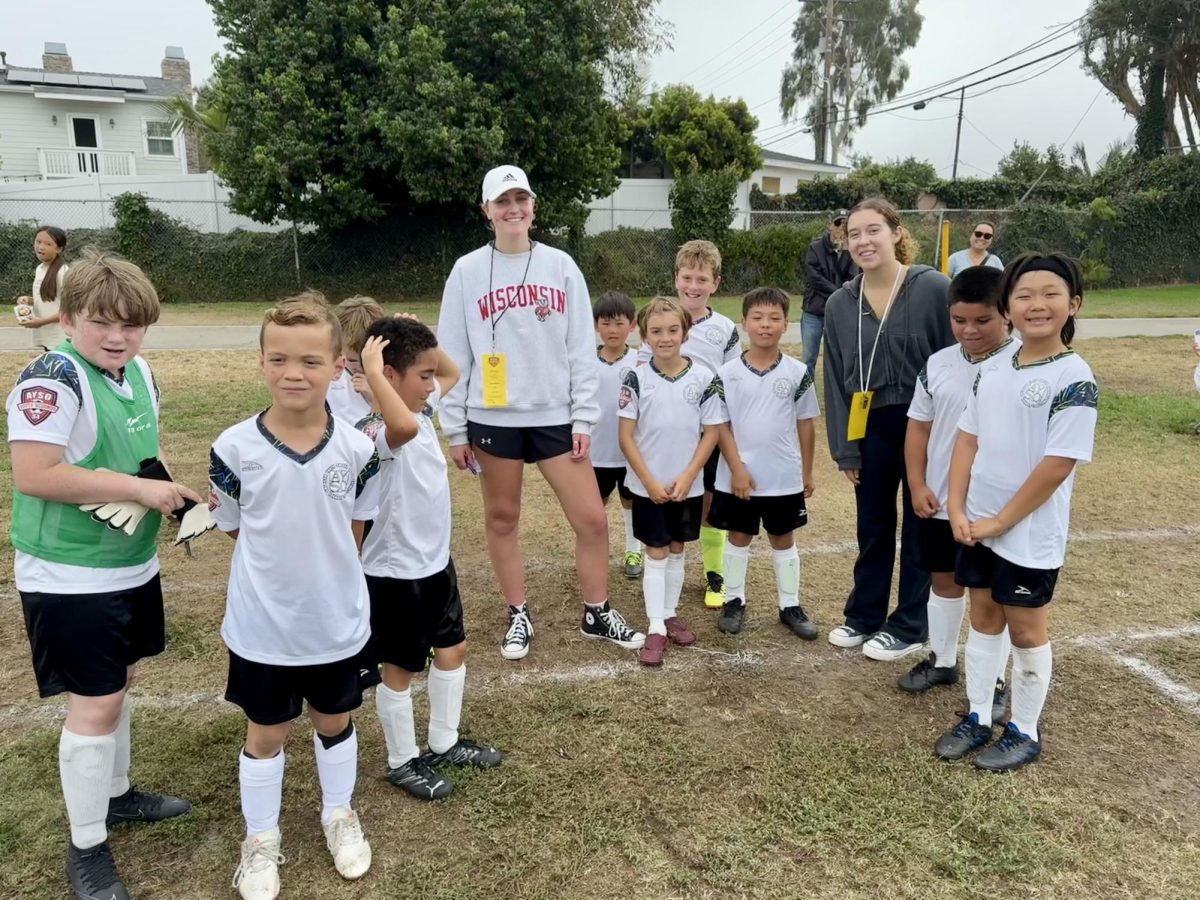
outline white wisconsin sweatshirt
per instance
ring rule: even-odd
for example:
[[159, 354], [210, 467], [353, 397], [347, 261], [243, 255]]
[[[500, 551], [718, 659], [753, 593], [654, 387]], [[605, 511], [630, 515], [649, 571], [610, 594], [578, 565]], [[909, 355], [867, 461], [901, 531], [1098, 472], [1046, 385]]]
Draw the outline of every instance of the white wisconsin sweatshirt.
[[[589, 293], [580, 269], [567, 253], [539, 243], [529, 253], [507, 254], [493, 250], [489, 244], [458, 259], [445, 285], [437, 331], [439, 344], [462, 370], [462, 378], [440, 403], [440, 424], [450, 446], [466, 444], [467, 419], [480, 424], [509, 427], [571, 425], [573, 433], [589, 434], [599, 418], [598, 385], [594, 363], [594, 330]], [[483, 405], [482, 357], [494, 352], [506, 355], [507, 406], [488, 408]]]

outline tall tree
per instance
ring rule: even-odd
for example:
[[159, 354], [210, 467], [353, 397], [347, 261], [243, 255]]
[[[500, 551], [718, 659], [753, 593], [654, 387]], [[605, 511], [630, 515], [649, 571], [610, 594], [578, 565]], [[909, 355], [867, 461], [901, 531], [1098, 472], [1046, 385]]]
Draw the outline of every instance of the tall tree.
[[677, 174], [732, 168], [743, 180], [762, 165], [762, 153], [753, 137], [759, 121], [750, 113], [745, 100], [716, 99], [710, 95], [706, 99], [688, 85], [671, 85], [652, 96], [647, 120], [653, 146]]
[[791, 61], [781, 76], [781, 110], [785, 121], [793, 117], [806, 102], [804, 118], [814, 134], [817, 160], [826, 161], [825, 144], [828, 135], [829, 161], [836, 165], [841, 148], [853, 146], [853, 133], [865, 125], [870, 107], [898, 96], [909, 76], [909, 69], [901, 55], [917, 43], [924, 18], [917, 10], [918, 0], [855, 0], [852, 5], [844, 0], [824, 0], [804, 4], [791, 32], [795, 43]]

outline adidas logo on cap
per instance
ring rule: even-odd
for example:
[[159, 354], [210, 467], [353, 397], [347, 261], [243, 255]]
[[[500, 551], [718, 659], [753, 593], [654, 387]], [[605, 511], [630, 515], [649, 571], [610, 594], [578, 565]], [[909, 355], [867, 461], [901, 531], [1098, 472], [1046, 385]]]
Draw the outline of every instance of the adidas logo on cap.
[[509, 172], [503, 177], [502, 182], [514, 182], [518, 180], [513, 173]]

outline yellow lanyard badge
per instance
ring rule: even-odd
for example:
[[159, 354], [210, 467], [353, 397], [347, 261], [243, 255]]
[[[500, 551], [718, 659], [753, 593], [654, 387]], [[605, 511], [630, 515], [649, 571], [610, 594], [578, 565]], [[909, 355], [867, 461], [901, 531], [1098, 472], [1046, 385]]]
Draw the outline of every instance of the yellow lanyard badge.
[[880, 340], [887, 319], [907, 267], [902, 265], [898, 269], [873, 344], [871, 353], [865, 371], [863, 365], [862, 321], [865, 314], [863, 310], [863, 286], [865, 282], [865, 275], [860, 285], [860, 291], [858, 299], [858, 352], [857, 356], [860, 385], [860, 390], [852, 395], [847, 423], [847, 441], [856, 441], [865, 437], [868, 417], [874, 392], [867, 390]]
[[483, 405], [487, 408], [507, 407], [507, 397], [506, 354], [493, 352], [482, 357], [483, 382], [482, 395]]

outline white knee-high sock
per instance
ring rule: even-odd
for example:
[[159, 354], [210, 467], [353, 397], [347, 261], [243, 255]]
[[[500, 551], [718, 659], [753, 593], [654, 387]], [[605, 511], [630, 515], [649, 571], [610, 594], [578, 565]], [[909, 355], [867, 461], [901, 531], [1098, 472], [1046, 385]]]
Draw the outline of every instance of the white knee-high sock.
[[441, 670], [435, 665], [430, 667], [427, 686], [429, 705], [428, 742], [431, 750], [437, 753], [446, 752], [458, 742], [466, 672], [465, 663], [452, 670]]
[[336, 807], [350, 807], [356, 781], [358, 744], [356, 731], [351, 723], [348, 729], [349, 735], [332, 746], [327, 748], [318, 733], [314, 729], [313, 740], [318, 776], [322, 792], [322, 802], [321, 821], [323, 825], [329, 822]]
[[239, 754], [239, 781], [242, 811], [246, 822], [247, 837], [278, 829], [280, 815], [285, 758], [283, 750], [269, 759], [258, 759], [247, 756], [243, 749]]
[[648, 556], [645, 560], [642, 586], [647, 617], [649, 621], [648, 633], [665, 635], [666, 601], [666, 579], [668, 562], [667, 558], [657, 559]]
[[966, 607], [965, 597], [947, 598], [936, 595], [931, 588], [927, 605], [928, 630], [930, 647], [936, 658], [935, 666], [949, 668], [957, 664], [957, 646]]
[[801, 562], [797, 548], [793, 546], [782, 550], [773, 550], [773, 563], [777, 588], [777, 594], [778, 604], [781, 611], [789, 607], [799, 606], [798, 592], [800, 584]]
[[377, 713], [380, 720], [385, 739], [387, 750], [389, 768], [397, 768], [419, 755], [415, 735], [415, 725], [411, 690], [395, 691], [382, 684], [376, 686], [375, 696]]
[[970, 711], [976, 715], [980, 724], [992, 725], [992, 706], [995, 684], [995, 676], [998, 666], [997, 659], [1004, 659], [1000, 654], [1002, 643], [1001, 635], [991, 635], [979, 632], [972, 628], [968, 632], [966, 647], [965, 678]]
[[665, 600], [664, 612], [667, 619], [676, 615], [685, 577], [685, 553], [670, 553], [667, 562]]
[[1038, 647], [1030, 648], [1013, 647], [1014, 660], [1012, 682], [1011, 721], [1016, 728], [1034, 740], [1039, 740], [1038, 723], [1048, 693], [1052, 671], [1052, 646], [1048, 643]]
[[741, 599], [745, 605], [745, 583], [750, 549], [748, 545], [744, 547], [735, 546], [732, 542], [727, 541], [723, 552], [724, 578], [727, 599]]
[[131, 763], [130, 704], [127, 695], [123, 702], [117, 728], [114, 734], [115, 742], [115, 751], [112, 776], [109, 791], [109, 797], [119, 797], [128, 791], [130, 787], [129, 774]]
[[625, 552], [641, 552], [642, 549], [641, 544], [633, 534], [632, 513], [632, 509], [626, 509], [622, 508], [622, 514], [624, 523], [625, 541]]
[[107, 840], [106, 819], [116, 746], [115, 734], [91, 736], [78, 735], [64, 727], [60, 735], [59, 752], [60, 777], [70, 828], [72, 842], [79, 850], [93, 847]]

